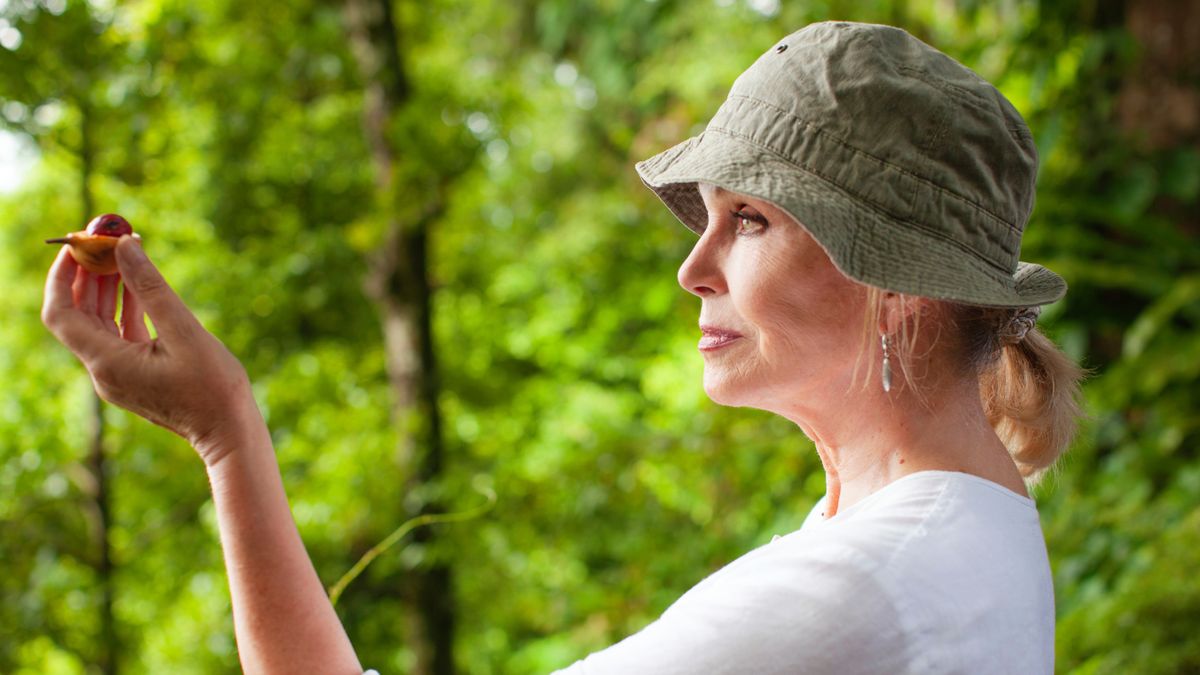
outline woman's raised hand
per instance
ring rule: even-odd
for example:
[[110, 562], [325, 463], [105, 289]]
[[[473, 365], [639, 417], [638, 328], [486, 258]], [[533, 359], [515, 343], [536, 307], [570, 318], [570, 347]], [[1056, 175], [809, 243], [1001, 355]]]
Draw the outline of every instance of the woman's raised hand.
[[[131, 411], [184, 437], [194, 446], [208, 467], [212, 467], [234, 448], [230, 442], [244, 424], [262, 424], [244, 368], [219, 340], [206, 331], [145, 255], [138, 243], [126, 234], [117, 245], [116, 254], [120, 275], [95, 276], [78, 265], [64, 245], [48, 274], [41, 319], [51, 332], [79, 358], [91, 376], [96, 390], [104, 400]], [[119, 327], [116, 322], [117, 280], [124, 279], [124, 294]], [[142, 312], [148, 314], [158, 334], [151, 340]]]
[[[306, 551], [292, 517], [267, 430], [255, 404], [244, 368], [217, 339], [206, 331], [146, 257], [138, 244], [127, 235], [121, 238], [116, 249], [118, 268], [125, 285], [120, 324], [116, 323], [117, 275], [97, 277], [80, 268], [64, 246], [49, 272], [42, 315], [45, 325], [84, 363], [100, 396], [190, 440], [207, 466], [230, 586], [239, 656], [246, 673], [279, 672], [363, 673], [360, 663]], [[150, 339], [141, 311], [147, 312], [157, 331], [156, 339]]]

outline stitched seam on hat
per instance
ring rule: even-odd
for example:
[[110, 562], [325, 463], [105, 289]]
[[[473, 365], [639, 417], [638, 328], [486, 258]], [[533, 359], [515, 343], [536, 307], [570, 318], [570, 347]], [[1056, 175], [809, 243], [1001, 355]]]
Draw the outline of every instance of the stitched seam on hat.
[[887, 218], [910, 225], [929, 235], [954, 245], [1007, 276], [1012, 275], [1008, 270], [990, 259], [982, 252], [976, 250], [968, 245], [937, 230], [933, 229], [921, 222], [893, 215], [874, 202], [853, 194], [848, 190], [829, 178], [810, 168], [797, 164], [781, 153], [741, 133], [719, 127], [710, 127], [710, 131], [725, 134], [752, 144], [760, 148], [790, 165], [814, 176], [850, 197], [862, 202], [865, 206]]
[[674, 164], [683, 153], [690, 151], [704, 134], [702, 133], [676, 145], [662, 153], [642, 162], [634, 167], [643, 166], [653, 171], [653, 175], [648, 176], [651, 180], [655, 180]]
[[985, 263], [990, 267], [1004, 274], [1006, 277], [1011, 276], [1011, 272], [1002, 266], [993, 261], [983, 253], [973, 248], [967, 244], [955, 238], [949, 237], [937, 230], [932, 229], [928, 226], [921, 222], [903, 218], [899, 218], [898, 220], [937, 238], [952, 244], [961, 249], [971, 254], [977, 259]]
[[[812, 123], [768, 102], [742, 94], [732, 95], [728, 99], [741, 99], [770, 108], [798, 122], [811, 129], [817, 134], [827, 138], [853, 152], [929, 186], [935, 191], [975, 208], [979, 212], [996, 220], [1017, 234], [1021, 234], [1021, 229], [977, 202], [958, 194], [906, 169], [864, 151], [829, 133]], [[722, 127], [710, 127], [711, 130], [730, 131]], [[779, 155], [793, 165], [800, 166], [789, 158]]]

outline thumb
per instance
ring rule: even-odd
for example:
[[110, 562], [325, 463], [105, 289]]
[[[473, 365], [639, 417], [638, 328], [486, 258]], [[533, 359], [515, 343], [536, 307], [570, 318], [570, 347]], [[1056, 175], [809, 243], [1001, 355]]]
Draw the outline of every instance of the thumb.
[[132, 292], [160, 333], [184, 334], [199, 326], [198, 322], [183, 302], [168, 284], [146, 255], [139, 242], [129, 235], [123, 235], [116, 246], [116, 257], [121, 277], [128, 289]]

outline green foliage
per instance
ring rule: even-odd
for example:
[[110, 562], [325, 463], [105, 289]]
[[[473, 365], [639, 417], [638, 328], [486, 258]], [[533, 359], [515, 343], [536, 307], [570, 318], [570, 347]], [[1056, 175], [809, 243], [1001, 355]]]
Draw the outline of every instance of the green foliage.
[[[298, 525], [321, 578], [330, 585], [405, 519], [405, 501], [440, 493], [451, 511], [477, 506], [479, 480], [497, 492], [497, 507], [481, 520], [440, 527], [434, 546], [403, 540], [346, 589], [338, 607], [365, 665], [402, 673], [408, 663], [395, 580], [425, 560], [448, 560], [454, 565], [458, 664], [467, 673], [543, 673], [638, 630], [698, 580], [746, 550], [798, 525], [824, 488], [818, 460], [797, 428], [760, 412], [717, 408], [703, 396], [694, 345], [697, 304], [673, 279], [693, 240], [638, 182], [631, 164], [701, 129], [738, 73], [779, 37], [815, 19], [842, 18], [900, 24], [996, 81], [1032, 124], [1042, 156], [1038, 205], [1022, 255], [1064, 273], [1072, 292], [1043, 316], [1051, 333], [1094, 372], [1085, 389], [1091, 419], [1061, 470], [1038, 492], [1058, 591], [1060, 669], [1065, 672], [1182, 672], [1200, 667], [1200, 597], [1193, 579], [1200, 534], [1200, 390], [1200, 248], [1195, 244], [1200, 155], [1193, 145], [1151, 146], [1114, 122], [1117, 91], [1139, 62], [1136, 40], [1086, 2], [958, 3], [623, 0], [480, 3], [457, 0], [401, 4], [403, 56], [414, 93], [388, 130], [402, 149], [395, 194], [377, 193], [362, 129], [363, 91], [339, 7], [314, 0], [267, 3], [153, 0], [134, 4], [10, 1], [0, 15], [23, 39], [0, 49], [0, 123], [37, 141], [41, 160], [18, 192], [0, 198], [0, 266], [11, 280], [0, 300], [6, 323], [0, 339], [0, 588], [0, 672], [81, 672], [99, 653], [97, 543], [85, 454], [91, 382], [37, 321], [42, 282], [53, 251], [39, 242], [81, 226], [81, 128], [91, 125], [95, 210], [122, 212], [143, 233], [149, 252], [202, 319], [245, 363], [270, 426]], [[126, 672], [238, 672], [226, 584], [204, 469], [182, 440], [111, 408], [104, 414], [114, 505], [111, 521], [121, 659]], [[377, 311], [363, 290], [367, 256], [381, 243], [381, 204], [413, 217], [440, 202], [432, 230], [435, 323], [449, 464], [445, 476], [422, 495], [405, 495]]]

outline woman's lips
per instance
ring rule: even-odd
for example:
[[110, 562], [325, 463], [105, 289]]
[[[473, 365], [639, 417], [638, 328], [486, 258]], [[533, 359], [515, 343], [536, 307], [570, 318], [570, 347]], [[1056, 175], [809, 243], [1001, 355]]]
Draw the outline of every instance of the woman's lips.
[[701, 351], [714, 351], [727, 346], [743, 336], [739, 333], [732, 330], [711, 326], [701, 326], [702, 336], [697, 347]]

